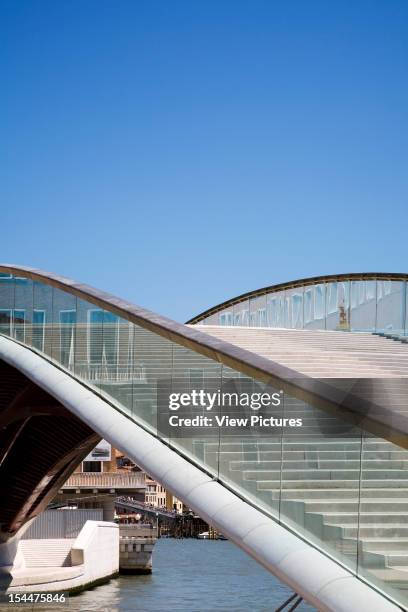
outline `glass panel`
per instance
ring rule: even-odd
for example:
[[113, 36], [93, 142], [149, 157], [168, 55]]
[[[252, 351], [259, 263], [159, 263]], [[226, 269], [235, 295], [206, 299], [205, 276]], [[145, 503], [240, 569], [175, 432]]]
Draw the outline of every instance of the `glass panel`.
[[14, 303], [14, 278], [8, 274], [0, 273], [0, 333], [8, 336], [12, 336], [12, 323]]
[[53, 287], [34, 280], [33, 287], [33, 346], [37, 348], [52, 358], [53, 354]]
[[239, 303], [233, 306], [233, 324], [236, 326], [249, 326], [249, 299]]
[[99, 309], [93, 304], [82, 299], [78, 298], [76, 302], [76, 316], [74, 350], [75, 351], [74, 360], [74, 368], [76, 375], [92, 385], [100, 389], [100, 371], [102, 352], [103, 330], [103, 311]]
[[[359, 523], [358, 536], [359, 556], [358, 573], [394, 598], [406, 609], [408, 605], [408, 500], [408, 451], [385, 440], [365, 434], [363, 440], [361, 496], [359, 511]], [[356, 519], [353, 530], [357, 531]]]
[[361, 433], [340, 419], [285, 393], [284, 416], [288, 418], [302, 419], [303, 427], [284, 435], [282, 442], [282, 457], [280, 521], [291, 527], [302, 536], [341, 561], [355, 573], [357, 565], [357, 534], [348, 528], [348, 516], [357, 517], [359, 497], [360, 455], [361, 447]]
[[103, 316], [103, 344], [101, 360], [98, 372], [98, 380], [101, 391], [113, 398], [125, 408], [127, 412], [132, 412], [133, 404], [133, 380], [134, 376], [133, 359], [134, 328], [133, 324], [105, 310]]
[[[172, 392], [189, 392], [202, 390], [208, 393], [215, 393], [221, 389], [222, 382], [221, 375], [222, 368], [220, 364], [179, 345], [173, 343]], [[184, 432], [180, 437], [180, 431], [175, 428], [169, 435], [172, 445], [182, 450], [200, 464], [211, 470], [215, 476], [218, 472], [218, 456], [217, 452], [218, 434], [216, 426], [212, 431], [205, 428], [193, 427], [191, 436]], [[207, 416], [208, 412], [202, 406], [196, 406], [191, 410], [192, 416]], [[214, 418], [214, 410], [210, 416]]]
[[267, 326], [274, 328], [279, 328], [284, 327], [284, 320], [285, 304], [284, 300], [285, 292], [283, 291], [271, 293], [267, 295]]
[[406, 286], [405, 282], [399, 281], [377, 281], [377, 322], [376, 327], [377, 331], [402, 335], [404, 331], [405, 305], [406, 298], [405, 293]]
[[350, 325], [352, 331], [375, 331], [376, 311], [376, 281], [351, 281], [350, 312]]
[[31, 345], [36, 349], [40, 351], [44, 351], [45, 329], [45, 310], [33, 309], [32, 332], [32, 336]]
[[319, 284], [305, 287], [304, 294], [304, 328], [315, 329], [325, 329], [326, 322], [325, 317], [326, 307], [325, 303], [326, 299], [326, 286], [323, 284]]
[[[220, 428], [220, 438], [218, 455], [219, 463], [219, 478], [233, 489], [237, 490], [247, 498], [253, 501], [257, 506], [278, 517], [280, 502], [280, 488], [282, 455], [281, 444], [282, 432], [280, 427], [270, 428], [270, 432], [261, 435], [257, 427], [245, 427], [241, 433], [235, 435], [234, 428]], [[231, 369], [224, 367], [222, 391], [232, 394], [237, 394], [241, 397], [249, 396], [258, 399], [264, 394], [270, 394], [276, 390], [259, 381], [246, 377]], [[249, 418], [258, 416], [264, 410], [252, 409], [249, 405], [230, 408], [225, 402], [221, 413], [233, 415], [235, 408], [237, 418]], [[283, 404], [273, 409], [273, 414], [276, 419], [282, 417]], [[216, 448], [214, 441], [211, 445]], [[209, 453], [206, 449], [206, 458]]]
[[133, 351], [133, 382], [132, 387], [133, 393], [132, 414], [140, 420], [147, 424], [153, 431], [157, 431], [157, 412], [158, 386], [167, 382], [172, 379], [173, 346], [171, 342], [134, 324]]
[[206, 318], [203, 322], [206, 325], [218, 325], [218, 313], [215, 313]]
[[219, 313], [218, 318], [218, 324], [224, 326], [231, 326], [233, 323], [233, 311], [232, 307], [225, 309]]
[[72, 295], [64, 291], [54, 287], [53, 294], [53, 359], [68, 369], [74, 372], [75, 342], [76, 310], [76, 296]]
[[19, 341], [31, 346], [32, 340], [33, 305], [33, 281], [29, 279], [17, 278], [15, 280], [14, 305], [14, 337]]
[[338, 282], [328, 283], [326, 287], [326, 329], [330, 330], [349, 331], [350, 325], [350, 311], [349, 313], [350, 303], [349, 294], [350, 290], [349, 281], [342, 282]]
[[266, 327], [266, 295], [253, 298], [250, 299], [250, 327]]
[[303, 286], [302, 288], [287, 290], [285, 293], [285, 327], [290, 328], [296, 328], [300, 329], [303, 328]]

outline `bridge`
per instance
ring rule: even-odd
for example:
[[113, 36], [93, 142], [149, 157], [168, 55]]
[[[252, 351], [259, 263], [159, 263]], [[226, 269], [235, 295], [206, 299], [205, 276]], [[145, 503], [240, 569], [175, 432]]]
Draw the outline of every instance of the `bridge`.
[[[406, 289], [407, 275], [354, 275], [308, 279], [236, 299], [183, 325], [82, 284], [31, 268], [3, 265], [0, 269], [0, 484], [7, 495], [0, 509], [0, 565], [5, 586], [12, 570], [18, 540], [29, 521], [43, 510], [100, 438], [104, 437], [202, 517], [319, 610], [371, 609], [382, 612], [406, 608], [408, 580], [407, 474], [408, 450], [405, 384], [408, 372], [408, 345], [349, 325], [376, 299], [376, 315], [380, 323], [385, 300], [391, 294], [392, 305], [404, 301], [387, 289], [397, 282]], [[237, 379], [250, 388], [275, 388], [285, 393], [281, 416], [303, 421], [302, 433], [293, 436], [282, 429], [268, 436], [246, 432], [228, 436], [221, 428], [214, 437], [202, 431], [189, 437], [176, 437], [158, 427], [160, 389], [163, 382], [182, 380], [191, 388], [215, 383], [221, 389]], [[357, 301], [341, 299], [337, 329], [329, 328], [333, 284], [338, 298], [347, 283], [375, 283], [374, 299], [371, 285], [363, 286]], [[292, 327], [286, 329], [271, 307], [283, 290], [282, 312], [291, 312]], [[271, 319], [265, 317], [264, 308], [250, 309], [260, 301], [266, 304], [270, 295]], [[300, 292], [302, 296], [302, 328], [296, 328]], [[325, 329], [315, 329], [323, 307]], [[315, 328], [305, 329], [311, 320]]]
[[127, 500], [120, 497], [115, 500], [115, 506], [130, 510], [134, 510], [139, 511], [150, 516], [155, 517], [159, 516], [175, 520], [177, 514], [175, 511], [171, 511], [158, 507], [154, 507], [142, 502], [139, 502], [135, 500]]

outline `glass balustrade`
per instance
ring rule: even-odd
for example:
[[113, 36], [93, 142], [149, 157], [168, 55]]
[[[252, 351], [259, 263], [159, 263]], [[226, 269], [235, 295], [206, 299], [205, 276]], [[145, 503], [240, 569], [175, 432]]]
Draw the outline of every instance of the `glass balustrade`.
[[224, 307], [198, 322], [202, 325], [215, 325], [261, 327], [300, 329], [320, 329], [346, 331], [368, 331], [403, 336], [408, 334], [407, 301], [407, 281], [379, 280], [345, 280], [339, 281], [328, 281], [280, 290], [271, 290], [260, 296], [255, 295], [228, 307]]

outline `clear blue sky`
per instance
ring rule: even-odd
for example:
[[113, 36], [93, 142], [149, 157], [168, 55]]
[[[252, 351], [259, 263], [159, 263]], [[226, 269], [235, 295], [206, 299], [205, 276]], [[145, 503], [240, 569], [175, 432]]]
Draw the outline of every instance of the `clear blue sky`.
[[0, 137], [1, 261], [33, 265], [82, 280], [181, 321], [218, 302], [250, 289], [304, 276], [351, 271], [408, 271], [407, 253], [408, 225], [408, 3], [404, 0], [321, 2], [242, 1], [102, 0], [3, 0], [0, 4]]

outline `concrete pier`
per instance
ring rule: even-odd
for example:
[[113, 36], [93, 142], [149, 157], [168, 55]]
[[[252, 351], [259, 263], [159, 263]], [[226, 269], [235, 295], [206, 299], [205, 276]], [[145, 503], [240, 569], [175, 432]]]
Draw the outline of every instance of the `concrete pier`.
[[152, 554], [157, 538], [157, 530], [135, 524], [137, 525], [120, 525], [119, 530], [119, 569], [121, 573], [144, 574], [150, 574], [152, 571]]

